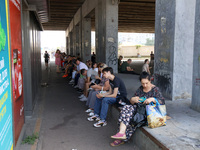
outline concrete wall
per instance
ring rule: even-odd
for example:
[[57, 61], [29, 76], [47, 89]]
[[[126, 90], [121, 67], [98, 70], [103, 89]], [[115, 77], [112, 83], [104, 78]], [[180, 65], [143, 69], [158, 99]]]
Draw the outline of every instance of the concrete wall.
[[154, 46], [141, 46], [141, 47], [137, 49], [136, 46], [122, 46], [118, 49], [120, 49], [119, 54], [120, 55], [122, 55], [124, 57], [129, 57], [133, 56], [136, 57], [138, 53], [142, 56], [150, 56], [151, 51], [155, 52], [154, 51]]
[[[186, 0], [176, 0], [178, 1], [171, 0], [165, 1], [167, 0], [156, 0], [156, 10], [155, 43], [155, 65], [154, 69], [155, 77], [155, 83], [161, 90], [164, 96], [172, 100], [181, 99], [191, 98], [192, 92], [192, 75], [193, 53], [194, 28], [195, 0], [188, 1]], [[182, 86], [186, 84], [188, 86]]]
[[193, 85], [192, 102], [191, 107], [195, 110], [199, 111], [200, 113], [200, 0], [197, 0], [196, 3], [196, 10], [195, 27], [195, 33], [194, 48], [194, 52], [193, 73]]
[[[174, 89], [173, 91], [173, 95], [174, 99], [180, 99], [191, 98], [192, 94], [192, 76], [193, 68], [191, 67], [193, 64], [193, 60], [194, 40], [194, 33], [195, 13], [195, 1], [197, 0], [189, 0], [191, 1], [186, 0], [176, 1], [176, 14], [175, 19], [176, 17], [175, 32], [174, 53], [174, 60], [173, 81], [173, 85], [172, 85]], [[183, 86], [183, 85], [187, 85], [188, 86]]]
[[156, 8], [155, 29], [155, 58], [156, 58], [154, 62], [155, 64], [154, 71], [155, 77], [155, 81], [156, 85], [160, 88], [164, 96], [170, 98], [168, 99], [172, 99], [172, 92], [173, 66], [173, 53], [174, 41], [174, 37], [175, 27], [174, 29], [175, 23], [175, 1], [173, 0], [165, 1], [167, 0], [157, 0], [156, 4]]

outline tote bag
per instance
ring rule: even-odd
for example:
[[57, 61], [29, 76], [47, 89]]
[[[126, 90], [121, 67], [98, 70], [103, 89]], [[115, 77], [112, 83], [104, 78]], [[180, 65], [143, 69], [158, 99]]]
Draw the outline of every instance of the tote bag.
[[158, 101], [157, 100], [156, 98], [155, 101], [156, 99], [156, 103], [155, 105], [152, 101], [149, 105], [146, 105], [146, 109], [147, 117], [148, 127], [153, 128], [159, 127], [161, 126], [165, 126], [166, 124], [166, 106], [164, 105], [160, 105]]

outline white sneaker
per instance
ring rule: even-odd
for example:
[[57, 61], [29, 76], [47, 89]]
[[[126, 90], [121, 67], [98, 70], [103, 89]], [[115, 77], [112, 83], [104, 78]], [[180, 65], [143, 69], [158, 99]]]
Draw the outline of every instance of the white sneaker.
[[74, 80], [72, 80], [68, 83], [70, 84], [74, 84]]
[[72, 81], [71, 79], [69, 83], [73, 83], [74, 81], [74, 79], [72, 79]]
[[107, 122], [105, 121], [99, 120], [98, 122], [94, 124], [94, 127], [100, 127], [108, 125], [107, 124]]
[[93, 110], [89, 108], [90, 109], [88, 109], [84, 112], [88, 113], [93, 112]]
[[87, 101], [88, 100], [84, 95], [84, 97], [79, 100], [81, 101]]
[[87, 115], [90, 116], [94, 116], [94, 112], [91, 112]]
[[84, 95], [83, 93], [82, 95], [77, 98], [81, 99], [85, 96]]
[[95, 116], [92, 116], [86, 119], [89, 121], [99, 121], [100, 119], [100, 118], [94, 115]]
[[77, 85], [75, 86], [74, 87], [74, 88], [78, 88], [78, 85]]
[[94, 90], [93, 89], [93, 88], [89, 88], [88, 91]]

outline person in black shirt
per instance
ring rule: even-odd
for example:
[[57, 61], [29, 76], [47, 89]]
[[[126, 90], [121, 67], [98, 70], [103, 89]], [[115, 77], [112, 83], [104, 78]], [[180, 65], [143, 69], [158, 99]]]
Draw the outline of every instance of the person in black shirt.
[[123, 56], [120, 55], [118, 61], [118, 71], [120, 74], [121, 70], [122, 62]]
[[45, 51], [44, 58], [45, 58], [45, 62], [46, 70], [48, 68], [48, 64], [50, 56], [49, 55], [47, 51]]
[[113, 88], [110, 88], [109, 92], [101, 93], [101, 92], [96, 95], [97, 96], [94, 108], [94, 116], [88, 118], [89, 121], [99, 121], [93, 125], [95, 126], [93, 127], [99, 127], [107, 125], [106, 121], [105, 121], [107, 116], [107, 112], [108, 110], [109, 104], [113, 104], [117, 102], [117, 97], [126, 97], [127, 95], [127, 93], [126, 88], [124, 83], [120, 78], [116, 77], [113, 73], [113, 69], [110, 67], [105, 67], [102, 72], [104, 77], [110, 80], [111, 86]]

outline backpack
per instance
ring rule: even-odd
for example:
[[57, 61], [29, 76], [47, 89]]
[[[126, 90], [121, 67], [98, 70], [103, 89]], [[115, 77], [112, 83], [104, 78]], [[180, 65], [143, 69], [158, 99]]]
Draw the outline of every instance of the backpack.
[[49, 58], [49, 54], [47, 54], [49, 53], [45, 54], [45, 59], [48, 59]]

